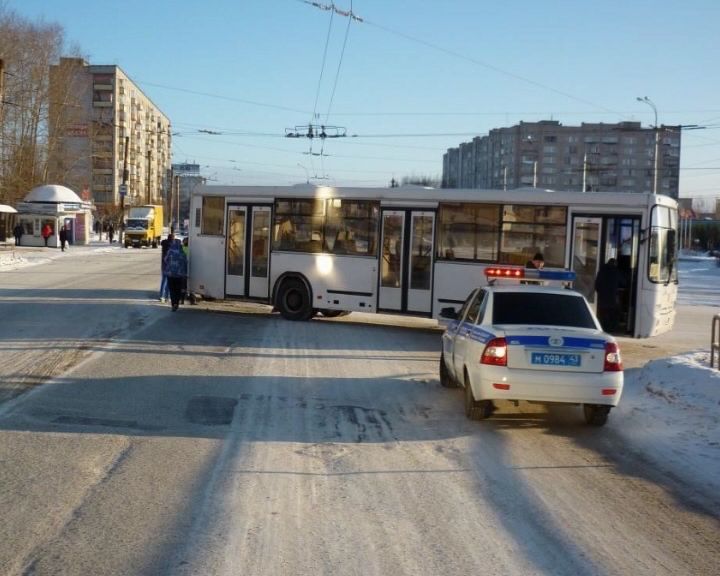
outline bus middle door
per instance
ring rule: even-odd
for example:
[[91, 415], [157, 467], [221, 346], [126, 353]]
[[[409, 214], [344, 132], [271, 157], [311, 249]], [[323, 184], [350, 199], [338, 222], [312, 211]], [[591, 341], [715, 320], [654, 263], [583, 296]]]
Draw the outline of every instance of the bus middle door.
[[430, 211], [403, 209], [396, 210], [384, 209], [382, 213], [382, 235], [378, 310], [430, 314], [432, 309], [432, 278], [434, 251], [434, 227], [435, 213]]

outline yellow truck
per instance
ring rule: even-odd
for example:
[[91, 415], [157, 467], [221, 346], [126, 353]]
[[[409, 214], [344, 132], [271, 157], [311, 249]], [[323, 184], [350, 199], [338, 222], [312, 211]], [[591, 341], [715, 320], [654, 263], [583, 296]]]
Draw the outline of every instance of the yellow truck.
[[125, 248], [132, 246], [138, 248], [142, 246], [151, 246], [155, 249], [159, 245], [163, 229], [163, 207], [160, 205], [145, 205], [130, 207], [125, 225], [125, 231], [124, 244]]

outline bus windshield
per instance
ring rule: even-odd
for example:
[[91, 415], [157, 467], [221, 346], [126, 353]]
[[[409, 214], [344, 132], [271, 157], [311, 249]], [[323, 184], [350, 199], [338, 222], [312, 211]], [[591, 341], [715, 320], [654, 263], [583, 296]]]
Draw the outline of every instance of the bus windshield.
[[664, 206], [655, 206], [652, 211], [650, 237], [648, 277], [651, 282], [660, 283], [677, 282], [677, 244], [676, 239], [677, 217], [677, 210]]

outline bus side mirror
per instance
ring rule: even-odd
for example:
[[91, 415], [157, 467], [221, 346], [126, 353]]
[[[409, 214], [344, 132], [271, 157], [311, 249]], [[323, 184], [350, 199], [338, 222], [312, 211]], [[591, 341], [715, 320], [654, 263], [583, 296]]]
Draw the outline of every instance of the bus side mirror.
[[440, 317], [451, 320], [453, 320], [457, 319], [457, 313], [454, 307], [445, 307], [440, 310]]

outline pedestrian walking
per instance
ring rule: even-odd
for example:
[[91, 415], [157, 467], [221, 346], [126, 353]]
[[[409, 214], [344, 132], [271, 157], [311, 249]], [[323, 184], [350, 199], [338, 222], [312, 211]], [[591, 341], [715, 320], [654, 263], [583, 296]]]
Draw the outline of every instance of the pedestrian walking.
[[52, 237], [53, 231], [51, 227], [47, 222], [42, 228], [41, 231], [41, 235], [43, 238], [45, 247], [49, 246], [48, 245], [48, 240], [51, 235]]
[[172, 232], [167, 237], [160, 242], [161, 250], [161, 281], [159, 299], [161, 302], [165, 302], [170, 297], [167, 279], [164, 270], [164, 262], [169, 249], [173, 242], [174, 236]]
[[167, 280], [173, 312], [178, 310], [180, 303], [184, 280], [187, 276], [187, 258], [182, 248], [180, 240], [174, 239], [170, 245], [166, 256], [163, 262], [163, 272]]
[[67, 240], [67, 236], [68, 236], [65, 226], [64, 226], [60, 229], [59, 234], [59, 238], [61, 246], [61, 251], [65, 251], [65, 248]]
[[616, 262], [615, 258], [610, 258], [606, 263], [601, 266], [595, 281], [595, 289], [597, 293], [597, 315], [604, 331], [609, 332], [613, 332], [617, 330], [619, 322], [619, 314], [618, 297], [619, 291], [622, 286], [622, 278]]
[[23, 227], [20, 223], [17, 223], [14, 228], [13, 231], [14, 236], [15, 240], [15, 246], [20, 246], [21, 244], [22, 237], [24, 232]]
[[114, 227], [111, 222], [108, 226], [108, 237], [109, 243], [113, 244], [114, 235], [115, 229], [114, 231]]

